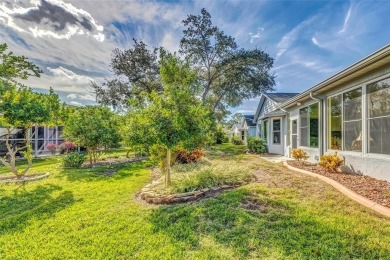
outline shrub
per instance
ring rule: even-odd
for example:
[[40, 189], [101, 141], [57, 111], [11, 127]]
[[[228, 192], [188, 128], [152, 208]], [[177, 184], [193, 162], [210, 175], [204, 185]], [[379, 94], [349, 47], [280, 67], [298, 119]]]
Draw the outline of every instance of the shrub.
[[225, 132], [224, 132], [222, 128], [219, 128], [214, 134], [214, 140], [215, 144], [219, 144], [226, 143], [230, 140], [229, 139]]
[[59, 145], [59, 148], [60, 154], [70, 153], [69, 152], [74, 150], [75, 149], [75, 145], [74, 143], [70, 141], [66, 141]]
[[243, 142], [240, 137], [236, 136], [234, 136], [231, 141], [234, 145], [243, 145]]
[[258, 137], [250, 137], [248, 141], [248, 145], [247, 145], [250, 152], [258, 154], [261, 153], [265, 153], [266, 151], [265, 141], [262, 139]]
[[84, 163], [85, 159], [85, 154], [81, 153], [68, 153], [63, 159], [63, 166], [67, 168], [78, 168]]
[[204, 151], [201, 149], [195, 149], [191, 151], [190, 152], [186, 150], [181, 148], [182, 149], [178, 149], [177, 152], [176, 161], [182, 164], [194, 163], [199, 161], [200, 159], [204, 157]]
[[292, 157], [299, 162], [306, 160], [309, 156], [308, 155], [303, 149], [292, 149]]
[[47, 150], [51, 152], [51, 154], [55, 155], [54, 154], [56, 153], [57, 145], [53, 143], [49, 143], [46, 147]]
[[320, 158], [320, 160], [319, 165], [327, 171], [330, 172], [336, 172], [339, 167], [343, 164], [343, 160], [335, 153], [334, 155], [328, 154], [330, 155], [322, 155]]

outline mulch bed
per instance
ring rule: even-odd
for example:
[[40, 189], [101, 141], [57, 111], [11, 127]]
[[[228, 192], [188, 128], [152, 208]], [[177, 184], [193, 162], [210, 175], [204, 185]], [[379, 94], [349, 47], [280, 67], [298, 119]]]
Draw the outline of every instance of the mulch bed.
[[137, 162], [147, 159], [147, 157], [128, 158], [118, 157], [120, 158], [108, 158], [104, 160], [100, 160], [95, 163], [93, 163], [92, 167], [89, 163], [89, 160], [87, 160], [83, 163], [82, 167], [84, 168], [88, 168], [102, 166], [117, 165], [130, 163]]
[[330, 173], [324, 170], [317, 165], [308, 163], [307, 162], [303, 165], [296, 161], [290, 160], [286, 162], [292, 166], [301, 169], [316, 173], [324, 176], [334, 180], [345, 186], [358, 194], [367, 198], [383, 206], [390, 207], [390, 182], [385, 181], [376, 179], [372, 177], [349, 173]]
[[34, 174], [26, 175], [18, 179], [17, 180], [16, 176], [10, 176], [0, 177], [0, 182], [5, 183], [17, 183], [29, 181], [34, 181], [44, 179], [48, 177], [49, 177], [50, 174], [48, 173], [43, 173], [39, 174]]

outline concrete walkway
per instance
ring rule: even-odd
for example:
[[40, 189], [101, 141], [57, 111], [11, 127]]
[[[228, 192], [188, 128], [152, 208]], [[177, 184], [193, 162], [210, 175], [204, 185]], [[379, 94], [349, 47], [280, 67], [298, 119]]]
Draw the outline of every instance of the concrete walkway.
[[267, 161], [274, 163], [279, 163], [284, 162], [290, 159], [290, 158], [283, 156], [276, 155], [274, 156], [261, 156], [259, 157]]

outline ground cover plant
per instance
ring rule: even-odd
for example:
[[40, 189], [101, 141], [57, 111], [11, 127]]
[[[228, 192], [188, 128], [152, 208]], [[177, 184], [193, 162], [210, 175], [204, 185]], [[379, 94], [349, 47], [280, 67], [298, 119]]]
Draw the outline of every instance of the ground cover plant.
[[[229, 164], [237, 163], [245, 165], [256, 173], [257, 182], [196, 203], [167, 206], [149, 206], [136, 201], [134, 197], [144, 185], [150, 182], [150, 165], [145, 162], [128, 165], [110, 166], [82, 169], [62, 169], [62, 156], [34, 160], [31, 172], [44, 172], [51, 168], [52, 175], [47, 179], [22, 185], [10, 184], [0, 186], [0, 258], [5, 259], [200, 259], [309, 259], [313, 258], [332, 259], [386, 259], [390, 254], [390, 220], [383, 217], [343, 196], [333, 188], [315, 179], [289, 170], [280, 164], [273, 164], [261, 159], [256, 155], [244, 155], [245, 147], [228, 144], [212, 148], [207, 155], [212, 160], [222, 160]], [[125, 156], [127, 150], [123, 149], [103, 156]], [[0, 176], [7, 172], [4, 167], [0, 167]], [[104, 174], [108, 172], [117, 172], [112, 175]]]
[[226, 164], [226, 162], [221, 160], [216, 160], [210, 161], [206, 159], [197, 163], [185, 164], [177, 164], [172, 167], [172, 185], [168, 187], [164, 186], [162, 181], [152, 188], [154, 191], [161, 194], [170, 194], [190, 192], [200, 190], [206, 188], [211, 188], [223, 185], [241, 185], [249, 183], [253, 178], [251, 171], [247, 166], [240, 164]]

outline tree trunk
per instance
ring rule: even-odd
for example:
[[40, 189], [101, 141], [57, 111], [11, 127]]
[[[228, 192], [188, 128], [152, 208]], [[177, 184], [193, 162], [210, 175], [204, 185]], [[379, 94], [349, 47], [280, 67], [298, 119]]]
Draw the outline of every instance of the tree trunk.
[[89, 158], [90, 166], [94, 165], [93, 164], [93, 158], [92, 151], [91, 150], [87, 148], [88, 154], [89, 154]]
[[169, 149], [167, 149], [166, 160], [166, 187], [167, 187], [171, 185], [171, 174], [170, 170], [171, 166], [170, 167], [171, 161], [171, 150]]

